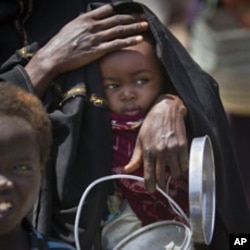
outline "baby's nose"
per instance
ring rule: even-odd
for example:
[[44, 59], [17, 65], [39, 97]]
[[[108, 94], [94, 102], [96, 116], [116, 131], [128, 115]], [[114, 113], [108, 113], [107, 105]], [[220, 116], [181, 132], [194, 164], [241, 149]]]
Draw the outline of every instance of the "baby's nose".
[[134, 88], [132, 88], [126, 87], [128, 88], [124, 88], [122, 92], [122, 98], [125, 100], [132, 100], [136, 98], [136, 94], [134, 90], [132, 89]]

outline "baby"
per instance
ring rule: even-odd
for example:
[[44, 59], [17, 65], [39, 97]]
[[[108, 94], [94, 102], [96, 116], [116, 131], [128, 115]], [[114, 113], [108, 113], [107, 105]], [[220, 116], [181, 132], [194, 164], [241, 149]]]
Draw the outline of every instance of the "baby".
[[[156, 55], [155, 42], [151, 34], [148, 31], [144, 36], [144, 41], [140, 44], [117, 51], [103, 57], [100, 62], [100, 69], [108, 106], [111, 114], [111, 122], [113, 134], [113, 154], [112, 173], [119, 174], [124, 171], [124, 167], [129, 161], [132, 155], [135, 145], [139, 129], [147, 113], [157, 100], [164, 93], [170, 93], [172, 86], [164, 70], [162, 65]], [[117, 182], [115, 190], [115, 196], [108, 200], [110, 214], [102, 231], [103, 249], [112, 249], [117, 242], [135, 230], [141, 227], [154, 222], [164, 220], [182, 220], [169, 205], [167, 200], [160, 194], [156, 192], [152, 193], [147, 193], [142, 182], [132, 180], [122, 179]], [[165, 174], [161, 177], [165, 183], [169, 180], [168, 187], [171, 196], [183, 209], [188, 215], [188, 188], [186, 176], [176, 179], [170, 179], [171, 172]], [[144, 177], [143, 166], [132, 172], [133, 175]], [[117, 210], [113, 210], [116, 206]]]

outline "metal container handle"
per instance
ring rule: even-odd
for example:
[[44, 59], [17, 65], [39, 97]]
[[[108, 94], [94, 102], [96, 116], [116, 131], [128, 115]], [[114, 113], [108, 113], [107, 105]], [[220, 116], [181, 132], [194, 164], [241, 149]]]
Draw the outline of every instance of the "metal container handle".
[[[101, 177], [92, 182], [86, 189], [83, 194], [78, 205], [75, 221], [74, 228], [74, 232], [76, 248], [79, 250], [81, 249], [80, 247], [78, 230], [82, 207], [87, 196], [93, 187], [103, 182], [116, 179], [131, 179], [139, 181], [144, 182], [144, 178], [142, 177], [132, 175], [124, 174], [114, 174], [116, 175], [112, 175]], [[185, 220], [190, 227], [190, 222], [186, 215], [179, 205], [164, 191], [157, 185], [156, 184], [156, 189], [164, 196], [178, 213], [178, 215], [182, 216]]]

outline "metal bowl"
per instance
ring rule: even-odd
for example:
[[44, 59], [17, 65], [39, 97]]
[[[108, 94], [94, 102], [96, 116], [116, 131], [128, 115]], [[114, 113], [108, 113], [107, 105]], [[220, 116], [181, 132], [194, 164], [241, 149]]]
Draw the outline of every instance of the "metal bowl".
[[113, 250], [131, 250], [152, 249], [156, 250], [161, 249], [187, 249], [185, 250], [191, 249], [192, 243], [192, 234], [189, 228], [183, 224], [179, 222], [175, 221], [160, 221], [143, 227], [132, 233], [121, 241], [115, 246]]

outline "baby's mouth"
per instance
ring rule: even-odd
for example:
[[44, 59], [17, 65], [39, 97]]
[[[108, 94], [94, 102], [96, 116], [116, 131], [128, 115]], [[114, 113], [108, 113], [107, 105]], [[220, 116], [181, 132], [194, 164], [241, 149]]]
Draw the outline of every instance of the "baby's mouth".
[[135, 107], [136, 108], [128, 108], [124, 109], [124, 114], [132, 116], [131, 115], [133, 116], [139, 114], [141, 110], [139, 108]]

